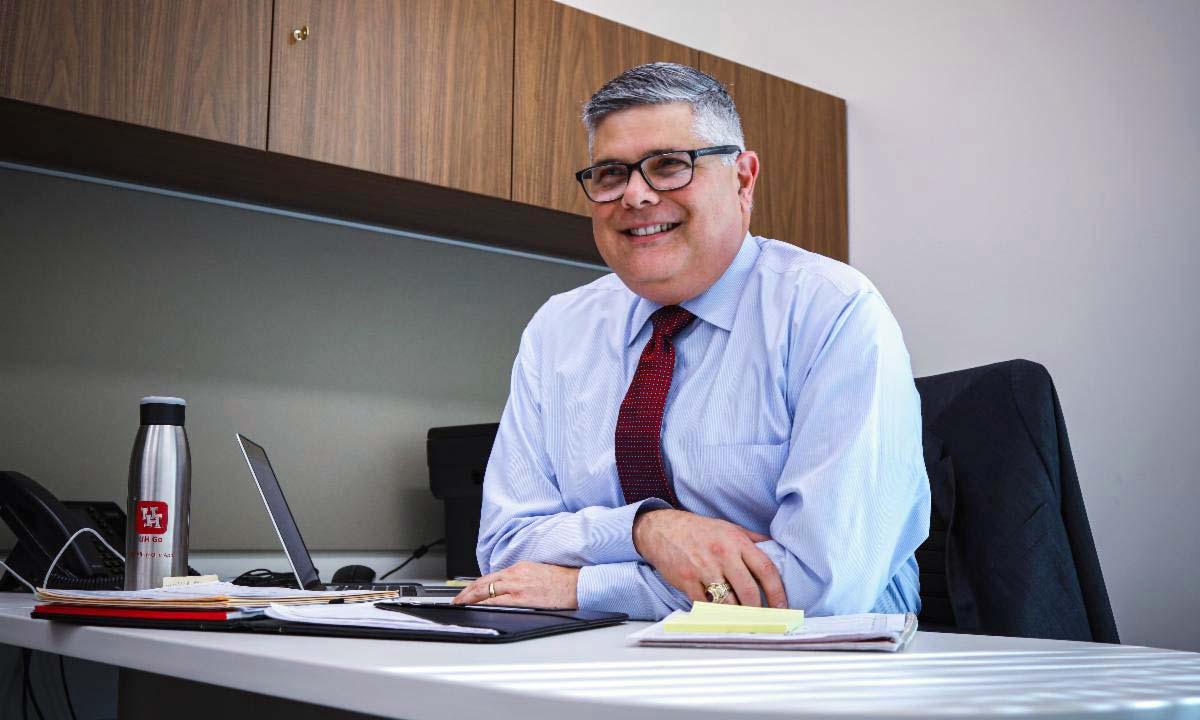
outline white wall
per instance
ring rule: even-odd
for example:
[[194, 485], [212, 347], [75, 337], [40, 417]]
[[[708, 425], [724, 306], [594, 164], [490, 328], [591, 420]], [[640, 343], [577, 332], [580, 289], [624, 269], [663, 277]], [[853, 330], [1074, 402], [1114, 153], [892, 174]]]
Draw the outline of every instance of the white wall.
[[877, 282], [902, 324], [918, 376], [1023, 356], [1047, 365], [1059, 388], [1088, 509], [1123, 641], [1200, 651], [1200, 628], [1191, 612], [1200, 607], [1200, 382], [1195, 378], [1200, 332], [1191, 284], [1200, 263], [1200, 3], [1111, 1], [891, 2], [668, 0], [566, 0], [573, 6], [842, 97], [848, 101], [851, 262]]
[[[443, 533], [442, 503], [430, 494], [425, 444], [428, 427], [498, 421], [505, 401], [511, 367], [523, 326], [547, 297], [597, 278], [598, 271], [20, 171], [0, 168], [0, 469], [24, 471], [62, 499], [125, 501], [130, 448], [138, 425], [138, 399], [147, 394], [181, 395], [189, 401], [187, 425], [192, 454], [191, 549], [200, 551], [279, 550], [279, 545], [232, 435], [241, 431], [266, 446], [308, 545], [315, 550], [398, 551], [431, 541]], [[0, 522], [0, 549], [13, 541]], [[331, 561], [323, 567], [326, 580], [338, 565]]]

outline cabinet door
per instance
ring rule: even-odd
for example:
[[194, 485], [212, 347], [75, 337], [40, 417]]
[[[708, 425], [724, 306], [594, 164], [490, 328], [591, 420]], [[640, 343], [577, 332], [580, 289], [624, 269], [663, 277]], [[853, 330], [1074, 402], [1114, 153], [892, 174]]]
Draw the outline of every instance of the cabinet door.
[[103, 2], [96, 0], [0, 0], [0, 96], [260, 149], [266, 147], [267, 97], [271, 0], [144, 0], [140, 2]]
[[513, 0], [277, 0], [273, 53], [269, 150], [508, 199], [511, 195]]
[[697, 51], [548, 0], [517, 0], [513, 168], [513, 200], [583, 215], [590, 214], [590, 205], [572, 175], [588, 164], [587, 138], [580, 118], [583, 104], [603, 83], [630, 67], [650, 62], [665, 61], [696, 65]]
[[760, 175], [756, 187], [751, 229], [754, 234], [789, 242], [845, 262], [848, 258], [848, 243], [845, 104], [844, 100], [705, 53], [700, 53], [700, 68], [728, 86], [740, 113], [748, 149], [756, 150], [760, 158]]

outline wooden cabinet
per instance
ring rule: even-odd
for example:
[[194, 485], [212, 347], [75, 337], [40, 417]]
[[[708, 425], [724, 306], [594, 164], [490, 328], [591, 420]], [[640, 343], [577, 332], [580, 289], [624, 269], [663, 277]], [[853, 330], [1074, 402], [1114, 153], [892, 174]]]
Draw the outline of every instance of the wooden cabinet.
[[586, 219], [591, 207], [572, 176], [589, 161], [581, 106], [600, 85], [631, 66], [667, 60], [699, 67], [730, 85], [744, 122], [748, 147], [759, 151], [763, 163], [751, 230], [844, 260], [848, 254], [847, 225], [845, 101], [548, 0], [0, 0], [0, 159], [77, 171], [524, 251], [600, 263]]
[[273, 53], [269, 150], [277, 152], [509, 199], [511, 195], [513, 3], [507, 0], [276, 0]]
[[104, 2], [96, 0], [0, 0], [0, 96], [82, 113], [260, 149], [266, 147], [269, 38], [272, 5], [270, 0], [152, 0], [144, 2]]
[[698, 67], [728, 86], [739, 110], [748, 149], [756, 150], [760, 158], [760, 174], [756, 187], [751, 229], [752, 233], [789, 242], [843, 261], [848, 258], [847, 179], [845, 101], [838, 98], [702, 52]]
[[589, 163], [586, 134], [581, 121], [582, 105], [603, 83], [630, 67], [650, 62], [665, 61], [696, 65], [698, 51], [548, 0], [517, 0], [512, 200], [587, 216], [591, 209], [572, 174]]

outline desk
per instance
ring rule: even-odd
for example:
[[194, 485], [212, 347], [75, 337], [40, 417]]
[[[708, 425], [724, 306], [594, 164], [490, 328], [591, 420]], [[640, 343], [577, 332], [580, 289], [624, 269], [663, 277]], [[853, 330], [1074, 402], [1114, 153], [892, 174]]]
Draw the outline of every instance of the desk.
[[657, 649], [629, 647], [624, 638], [644, 622], [496, 646], [126, 629], [59, 625], [29, 618], [31, 596], [0, 593], [0, 642], [221, 686], [392, 718], [552, 719], [693, 720], [699, 716], [748, 718], [825, 717], [836, 714], [888, 718], [1081, 717], [1200, 718], [1200, 654], [1129, 646], [919, 632], [908, 650], [898, 654]]

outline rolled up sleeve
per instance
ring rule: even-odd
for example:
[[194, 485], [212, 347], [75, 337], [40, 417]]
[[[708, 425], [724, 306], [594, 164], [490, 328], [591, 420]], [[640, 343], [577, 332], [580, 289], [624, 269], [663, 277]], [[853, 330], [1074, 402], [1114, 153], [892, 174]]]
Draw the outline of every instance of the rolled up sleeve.
[[815, 615], [867, 612], [878, 607], [920, 609], [913, 552], [928, 535], [929, 491], [921, 447], [920, 403], [900, 329], [884, 301], [874, 292], [862, 292], [851, 299], [836, 318], [811, 363], [803, 363], [789, 380], [794, 411], [789, 453], [777, 486], [778, 511], [770, 523], [771, 540], [759, 544], [781, 571], [790, 604]]

